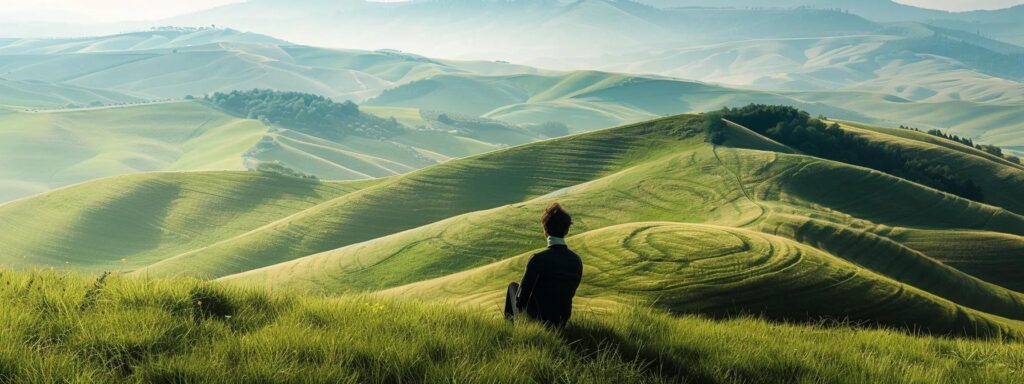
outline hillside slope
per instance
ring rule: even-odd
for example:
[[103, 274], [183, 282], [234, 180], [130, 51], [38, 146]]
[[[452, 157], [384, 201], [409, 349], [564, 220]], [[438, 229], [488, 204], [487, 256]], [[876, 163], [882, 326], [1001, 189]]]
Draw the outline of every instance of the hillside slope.
[[[137, 208], [138, 201], [180, 201], [159, 184], [159, 173], [139, 186], [144, 193], [117, 186], [102, 196], [85, 187], [105, 190], [106, 180], [0, 206], [0, 222], [11, 223], [14, 238], [6, 252], [22, 257], [21, 266], [54, 265], [66, 260], [83, 269], [107, 267], [119, 256], [133, 261], [124, 269], [138, 276], [188, 276], [223, 279], [224, 283], [265, 286], [280, 290], [332, 294], [393, 289], [424, 290], [424, 295], [479, 304], [489, 303], [515, 273], [474, 278], [475, 271], [517, 267], [538, 245], [538, 230], [528, 225], [545, 205], [559, 200], [575, 214], [573, 246], [586, 250], [587, 282], [580, 305], [586, 308], [612, 308], [641, 300], [678, 313], [730, 314], [755, 313], [792, 320], [857, 318], [890, 326], [926, 329], [939, 334], [1012, 335], [1024, 318], [1024, 295], [1008, 270], [1020, 270], [1024, 260], [1014, 256], [1024, 245], [1024, 217], [1006, 209], [960, 198], [881, 172], [806, 155], [736, 126], [724, 142], [738, 147], [715, 146], [705, 141], [709, 115], [685, 115], [529, 144], [449, 162], [369, 184], [318, 184], [286, 178], [280, 186], [304, 203], [265, 211], [258, 205], [237, 205], [213, 198], [208, 204], [227, 208], [202, 236], [187, 237], [188, 226], [170, 226], [158, 237], [153, 230], [121, 230], [116, 228], [149, 228], [141, 223], [180, 223], [207, 200], [193, 197], [164, 207]], [[48, 217], [119, 218], [109, 232], [93, 233], [90, 225], [49, 227], [24, 212], [38, 212], [41, 221]], [[949, 154], [977, 157], [974, 167], [989, 166], [994, 176], [1003, 165], [972, 153], [940, 146], [935, 162], [949, 161]], [[46, 245], [45, 236], [67, 239], [49, 258], [32, 256]], [[891, 135], [890, 144], [914, 152], [922, 142]], [[989, 184], [1010, 191], [1020, 187], [993, 176]], [[450, 283], [426, 283], [434, 278], [460, 286], [447, 294], [435, 293]], [[803, 303], [795, 312], [775, 304], [798, 299]], [[951, 240], [984, 246], [957, 247], [943, 246]], [[21, 228], [34, 228], [34, 236], [17, 235]], [[838, 296], [858, 305], [836, 306]], [[698, 291], [707, 302], [686, 295]], [[125, 237], [113, 243], [91, 241]], [[765, 284], [790, 290], [765, 290]], [[858, 132], [886, 136], [881, 130]], [[80, 198], [97, 194], [97, 201]], [[185, 176], [181, 183], [199, 181]]]
[[0, 241], [7, 245], [0, 252], [0, 264], [19, 269], [55, 267], [87, 271], [130, 270], [151, 264], [165, 257], [208, 245], [220, 239], [251, 231], [265, 224], [339, 196], [373, 185], [376, 181], [323, 183], [258, 172], [191, 172], [187, 173], [156, 173], [114, 177], [65, 188], [28, 199], [0, 205]]
[[257, 143], [267, 128], [253, 120], [237, 119], [193, 102], [172, 102], [137, 106], [61, 111], [28, 112], [18, 111], [0, 115], [0, 164], [0, 202], [78, 182], [127, 173], [164, 170], [243, 170], [242, 154]]

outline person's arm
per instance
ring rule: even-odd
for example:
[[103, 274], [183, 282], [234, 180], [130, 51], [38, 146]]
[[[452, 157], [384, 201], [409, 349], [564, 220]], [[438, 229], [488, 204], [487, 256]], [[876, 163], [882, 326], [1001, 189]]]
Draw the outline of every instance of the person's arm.
[[517, 300], [517, 306], [521, 309], [526, 308], [529, 301], [532, 297], [540, 273], [537, 264], [538, 264], [537, 259], [534, 255], [530, 260], [527, 265], [523, 278], [520, 284], [520, 288]]

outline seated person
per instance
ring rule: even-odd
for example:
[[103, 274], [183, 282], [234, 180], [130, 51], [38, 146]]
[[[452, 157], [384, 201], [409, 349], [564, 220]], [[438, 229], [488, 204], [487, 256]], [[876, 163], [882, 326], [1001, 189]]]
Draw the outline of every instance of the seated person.
[[521, 283], [511, 283], [508, 288], [505, 307], [505, 317], [512, 321], [524, 311], [529, 318], [540, 321], [547, 325], [559, 327], [564, 326], [571, 316], [573, 298], [582, 278], [582, 263], [580, 257], [569, 249], [564, 239], [572, 223], [570, 215], [557, 203], [552, 203], [543, 213], [541, 221], [548, 244], [547, 249], [532, 256], [528, 263]]

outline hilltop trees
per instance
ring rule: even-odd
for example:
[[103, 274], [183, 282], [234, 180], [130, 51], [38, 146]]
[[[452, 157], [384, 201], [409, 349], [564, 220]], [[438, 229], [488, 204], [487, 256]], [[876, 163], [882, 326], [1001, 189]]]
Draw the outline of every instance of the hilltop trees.
[[[925, 132], [934, 136], [939, 137], [973, 147], [995, 156], [1000, 157], [1017, 164], [1021, 164], [1021, 161], [1019, 157], [1003, 153], [1003, 149], [995, 145], [983, 144], [975, 144], [972, 139], [966, 137], [962, 137], [952, 134], [945, 133], [938, 129], [932, 129]], [[916, 128], [900, 125], [899, 128], [919, 132], [922, 130]]]
[[899, 150], [898, 146], [875, 142], [844, 130], [836, 123], [828, 124], [820, 119], [812, 118], [808, 113], [789, 106], [751, 104], [741, 108], [726, 108], [713, 114], [746, 127], [782, 143], [814, 156], [862, 166], [881, 171], [975, 201], [985, 201], [981, 188], [969, 178], [953, 173], [948, 166], [934, 163], [914, 153]]
[[255, 119], [271, 124], [275, 124], [325, 137], [338, 137], [348, 135], [355, 135], [373, 138], [384, 138], [400, 134], [404, 127], [393, 119], [384, 119], [361, 112], [356, 104], [350, 101], [338, 103], [326, 97], [304, 93], [254, 89], [247, 91], [233, 91], [229, 93], [215, 93], [204, 98], [208, 102], [235, 115], [246, 118]]

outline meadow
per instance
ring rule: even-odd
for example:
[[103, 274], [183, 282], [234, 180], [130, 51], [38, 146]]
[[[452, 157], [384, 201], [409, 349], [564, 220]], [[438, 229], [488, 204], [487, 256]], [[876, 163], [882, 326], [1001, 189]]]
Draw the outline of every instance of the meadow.
[[[363, 181], [327, 181], [254, 171], [164, 172], [118, 176], [75, 185], [0, 205], [0, 261], [15, 270], [2, 272], [11, 306], [4, 312], [6, 347], [0, 372], [15, 381], [59, 380], [80, 373], [76, 380], [162, 382], [226, 381], [435, 382], [1015, 382], [1022, 376], [1019, 344], [1024, 336], [1024, 294], [1015, 273], [1024, 264], [1024, 217], [1015, 198], [1024, 169], [999, 157], [935, 136], [844, 121], [836, 129], [867, 142], [890, 146], [957, 177], [972, 178], [985, 194], [985, 201], [970, 200], [883, 172], [801, 153], [808, 143], [777, 141], [712, 114], [690, 114], [534, 142], [449, 161], [399, 175]], [[506, 283], [518, 279], [526, 262], [543, 244], [536, 222], [538, 211], [555, 200], [569, 208], [576, 223], [567, 242], [584, 257], [585, 270], [571, 327], [552, 331], [534, 324], [507, 324], [497, 315]]]
[[939, 338], [889, 329], [866, 329], [849, 324], [825, 322], [809, 325], [775, 323], [751, 316], [718, 321], [700, 316], [673, 316], [642, 306], [597, 312], [581, 312], [566, 329], [556, 330], [529, 323], [508, 323], [499, 317], [496, 306], [458, 307], [363, 295], [321, 298], [238, 288], [193, 280], [148, 280], [112, 275], [90, 276], [44, 271], [0, 274], [0, 295], [6, 306], [0, 313], [0, 382], [276, 382], [387, 383], [391, 382], [594, 383], [691, 383], [872, 382], [1015, 383], [1024, 373], [1024, 350], [1017, 341]]

